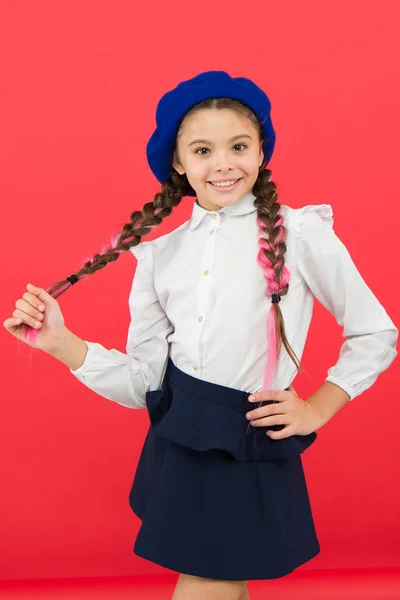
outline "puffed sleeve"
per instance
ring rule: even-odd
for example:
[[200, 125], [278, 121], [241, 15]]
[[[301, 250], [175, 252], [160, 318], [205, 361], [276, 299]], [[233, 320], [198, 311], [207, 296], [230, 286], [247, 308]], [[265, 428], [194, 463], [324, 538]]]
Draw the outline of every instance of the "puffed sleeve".
[[131, 319], [129, 327], [125, 354], [115, 349], [108, 349], [96, 342], [84, 341], [89, 348], [83, 364], [76, 370], [69, 371], [94, 392], [110, 400], [130, 408], [146, 408], [146, 392], [160, 389], [167, 364], [169, 353], [168, 335], [172, 332], [173, 328], [161, 306], [153, 282], [153, 251], [150, 242], [143, 242], [130, 250], [138, 260], [129, 297], [129, 304]]
[[350, 401], [373, 385], [379, 374], [388, 368], [398, 353], [396, 347], [398, 336], [398, 330], [377, 298], [365, 282], [353, 261], [348, 250], [333, 230], [333, 211], [330, 205], [307, 205], [299, 210], [298, 249], [297, 255], [301, 274], [312, 293], [319, 301], [335, 318], [338, 324], [343, 327], [342, 336], [347, 339], [340, 348], [338, 360], [329, 370], [326, 379], [342, 388], [349, 395]]

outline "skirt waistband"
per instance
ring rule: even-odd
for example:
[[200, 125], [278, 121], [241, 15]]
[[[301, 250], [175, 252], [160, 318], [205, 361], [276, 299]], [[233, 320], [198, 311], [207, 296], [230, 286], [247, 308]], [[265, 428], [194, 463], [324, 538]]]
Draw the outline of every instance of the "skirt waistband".
[[[215, 450], [223, 450], [229, 452], [236, 461], [259, 461], [283, 459], [300, 454], [314, 442], [317, 436], [315, 432], [303, 436], [294, 435], [281, 439], [273, 439], [266, 435], [267, 429], [278, 430], [285, 427], [281, 425], [264, 427], [252, 427], [245, 416], [246, 412], [255, 408], [255, 404], [248, 401], [249, 392], [247, 392], [198, 379], [180, 370], [169, 358], [165, 375], [161, 389], [146, 393], [146, 404], [154, 433], [170, 441], [198, 451]], [[277, 401], [267, 400], [263, 404], [269, 404]]]
[[242, 408], [249, 411], [255, 405], [247, 400], [251, 393], [206, 381], [194, 377], [177, 368], [173, 361], [169, 358], [166, 372], [166, 376], [171, 384], [190, 395], [212, 402], [219, 404], [226, 405], [232, 408]]

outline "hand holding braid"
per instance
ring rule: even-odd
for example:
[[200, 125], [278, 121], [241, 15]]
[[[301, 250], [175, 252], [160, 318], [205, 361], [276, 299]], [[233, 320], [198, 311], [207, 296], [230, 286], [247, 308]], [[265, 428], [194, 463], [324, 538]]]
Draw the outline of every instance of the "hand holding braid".
[[[172, 174], [171, 179], [162, 185], [162, 191], [156, 194], [153, 202], [149, 202], [145, 204], [142, 211], [134, 211], [131, 215], [129, 223], [125, 224], [121, 233], [114, 234], [111, 238], [111, 243], [90, 259], [86, 259], [82, 267], [75, 273], [63, 280], [55, 283], [44, 289], [34, 287], [37, 294], [41, 293], [43, 298], [47, 298], [50, 302], [49, 306], [53, 306], [50, 301], [57, 298], [73, 285], [104, 267], [110, 262], [117, 260], [119, 256], [140, 243], [143, 236], [149, 233], [152, 229], [160, 224], [165, 217], [170, 215], [173, 208], [179, 204], [187, 189], [187, 177], [181, 177], [177, 174]], [[22, 341], [36, 348], [45, 349], [52, 341], [45, 336], [45, 330], [40, 330], [40, 341], [38, 336], [38, 332], [33, 326], [33, 319], [26, 314], [27, 319], [10, 319], [5, 322], [5, 327]], [[59, 309], [59, 305], [55, 301], [54, 305]]]

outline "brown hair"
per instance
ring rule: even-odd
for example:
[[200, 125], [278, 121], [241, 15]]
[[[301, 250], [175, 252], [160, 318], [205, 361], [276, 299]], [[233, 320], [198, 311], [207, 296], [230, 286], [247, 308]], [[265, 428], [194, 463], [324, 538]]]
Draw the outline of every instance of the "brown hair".
[[[153, 201], [145, 203], [142, 209], [132, 212], [129, 222], [124, 225], [122, 231], [112, 237], [111, 244], [85, 262], [75, 274], [75, 279], [84, 279], [102, 269], [109, 263], [118, 259], [119, 255], [140, 244], [142, 238], [162, 222], [164, 218], [170, 215], [173, 208], [179, 204], [190, 188], [186, 175], [179, 175], [171, 166], [171, 174], [161, 186], [161, 191], [156, 193]], [[285, 270], [284, 280], [288, 281], [289, 273], [285, 267], [284, 257], [286, 250], [285, 242], [287, 231], [283, 223], [283, 217], [279, 214], [280, 206], [278, 202], [277, 186], [271, 179], [271, 171], [266, 169], [265, 160], [260, 168], [259, 175], [253, 187], [253, 193], [256, 197], [254, 204], [257, 209], [257, 218], [260, 230], [262, 262], [269, 289], [283, 297], [289, 292], [289, 282], [281, 286], [282, 274]], [[264, 142], [263, 130], [257, 117], [250, 108], [238, 101], [230, 98], [212, 98], [195, 105], [185, 116], [178, 129], [177, 138], [182, 131], [186, 118], [198, 111], [211, 108], [222, 109], [228, 108], [236, 111], [249, 119], [259, 132], [260, 142]], [[299, 372], [303, 368], [286, 337], [283, 317], [278, 303], [274, 303], [271, 308], [275, 308], [272, 315], [276, 345], [274, 349], [274, 368], [282, 343]], [[55, 299], [71, 287], [71, 283], [65, 279], [51, 284], [46, 290]]]

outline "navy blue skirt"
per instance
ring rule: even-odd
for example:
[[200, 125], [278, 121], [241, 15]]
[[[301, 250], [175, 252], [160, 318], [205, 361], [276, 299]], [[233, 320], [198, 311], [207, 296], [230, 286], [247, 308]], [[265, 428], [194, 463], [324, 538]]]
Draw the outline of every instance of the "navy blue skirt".
[[255, 404], [248, 401], [250, 393], [200, 380], [181, 371], [169, 360], [161, 390], [147, 392], [146, 401], [150, 423], [139, 460], [129, 498], [130, 507], [142, 522], [133, 549], [136, 555], [174, 571], [201, 577], [225, 580], [262, 580], [282, 577], [318, 554], [320, 548], [315, 528], [300, 454], [315, 441], [317, 434], [295, 435], [276, 441], [265, 434], [266, 429], [283, 429], [283, 424], [268, 427], [251, 427], [245, 416], [246, 412], [255, 408]]

